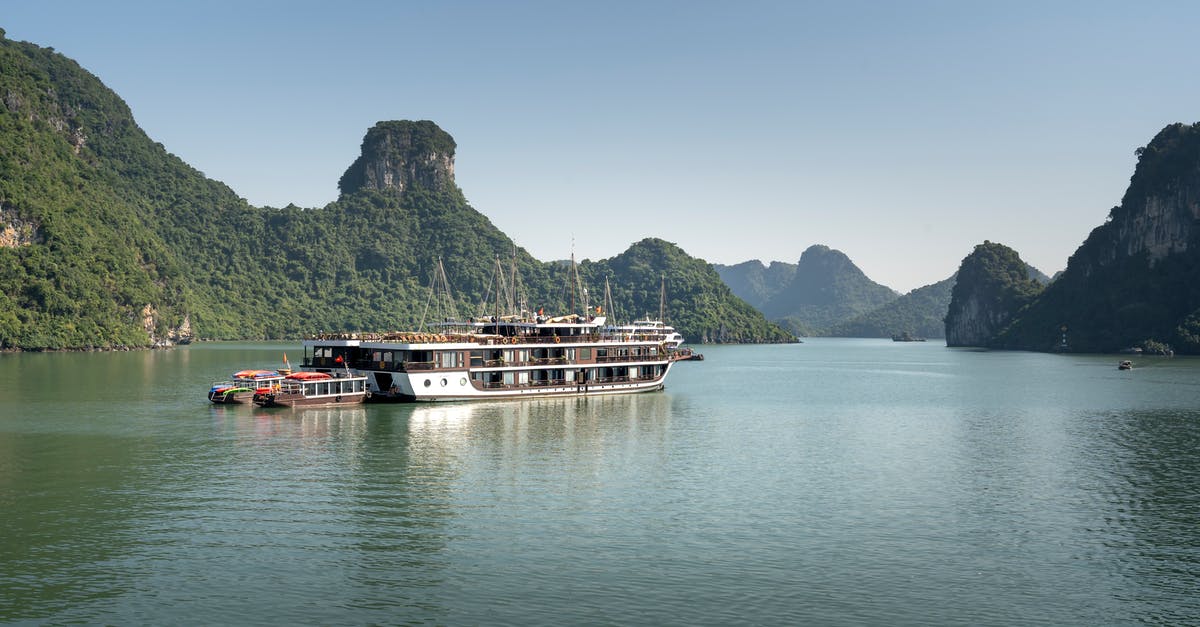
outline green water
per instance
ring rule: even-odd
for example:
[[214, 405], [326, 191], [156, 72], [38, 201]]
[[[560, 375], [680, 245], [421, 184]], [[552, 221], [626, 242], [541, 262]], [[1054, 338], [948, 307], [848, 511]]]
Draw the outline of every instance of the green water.
[[1132, 372], [1117, 371], [1118, 357], [979, 352], [870, 340], [813, 340], [792, 346], [700, 347], [707, 360], [676, 365], [665, 392], [625, 397], [299, 410], [210, 405], [203, 397], [210, 383], [242, 368], [278, 366], [291, 345], [218, 344], [136, 354], [0, 354], [0, 623], [211, 624], [469, 624], [473, 625], [666, 624], [962, 625], [1200, 623], [1200, 360], [1139, 357]]

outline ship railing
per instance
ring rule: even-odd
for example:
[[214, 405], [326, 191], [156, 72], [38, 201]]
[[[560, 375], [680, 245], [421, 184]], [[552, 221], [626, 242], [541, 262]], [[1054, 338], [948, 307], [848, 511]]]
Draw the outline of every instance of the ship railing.
[[272, 386], [272, 391], [277, 393], [292, 394], [301, 394], [303, 389], [302, 383], [284, 380], [277, 388]]
[[656, 355], [631, 355], [603, 356], [596, 359], [597, 363], [613, 363], [630, 362], [653, 361], [666, 361], [668, 357], [664, 354], [658, 354]]
[[598, 342], [608, 338], [598, 334], [589, 334], [587, 335], [541, 336], [532, 335], [526, 336], [493, 336], [477, 337], [475, 341], [481, 344], [486, 345], [531, 344], [565, 344], [585, 342]]

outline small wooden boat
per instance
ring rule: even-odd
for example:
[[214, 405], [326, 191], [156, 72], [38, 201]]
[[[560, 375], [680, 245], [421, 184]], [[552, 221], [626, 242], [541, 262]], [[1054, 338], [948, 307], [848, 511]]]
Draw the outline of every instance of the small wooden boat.
[[364, 403], [368, 394], [367, 377], [337, 373], [304, 371], [290, 374], [277, 384], [267, 389], [259, 389], [253, 396], [253, 402], [262, 407], [285, 406], [290, 407], [305, 406], [303, 407], [355, 404]]
[[258, 390], [277, 385], [290, 371], [278, 371], [272, 370], [250, 369], [234, 373], [229, 380], [213, 383], [207, 395], [211, 402], [221, 404], [238, 404], [250, 402]]
[[1131, 370], [1133, 366], [1131, 360], [1124, 360], [1119, 363], [1118, 368], [1120, 370]]

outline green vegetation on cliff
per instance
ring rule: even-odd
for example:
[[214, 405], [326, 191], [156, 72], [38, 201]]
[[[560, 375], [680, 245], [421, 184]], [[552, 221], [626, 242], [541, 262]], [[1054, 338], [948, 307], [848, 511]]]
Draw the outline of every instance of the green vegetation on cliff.
[[679, 329], [689, 341], [753, 343], [794, 341], [795, 337], [769, 322], [750, 305], [734, 296], [711, 265], [704, 261], [690, 256], [673, 244], [652, 238], [634, 244], [624, 253], [608, 260], [581, 264], [581, 273], [587, 276], [589, 285], [603, 285], [605, 276], [614, 277], [609, 280], [617, 315], [626, 320], [649, 315], [657, 318], [661, 291], [660, 286], [665, 283], [667, 300], [664, 314], [666, 321]]
[[[265, 339], [295, 337], [312, 331], [411, 328], [422, 318], [433, 268], [442, 259], [463, 315], [472, 315], [491, 287], [496, 258], [516, 262], [530, 301], [544, 304], [548, 311], [561, 307], [562, 267], [533, 259], [468, 203], [453, 180], [454, 139], [431, 122], [383, 121], [367, 132], [362, 153], [341, 178], [342, 197], [320, 209], [252, 207], [221, 182], [210, 180], [145, 135], [119, 97], [76, 63], [48, 49], [0, 36], [0, 349], [138, 347], [188, 336], [203, 339]], [[659, 277], [667, 276], [670, 319], [691, 340], [780, 341], [789, 337], [731, 295], [706, 264], [663, 242], [648, 239], [613, 260], [593, 263], [588, 288], [599, 295], [606, 272], [623, 307], [632, 312], [657, 311]]]
[[929, 338], [942, 338], [945, 332], [945, 319], [956, 277], [952, 276], [942, 281], [916, 289], [890, 302], [868, 312], [836, 325], [829, 330], [830, 335], [838, 337], [889, 337], [906, 332], [913, 336]]
[[[785, 264], [771, 264], [772, 274], [775, 279], [787, 278], [784, 285], [770, 283], [767, 273], [751, 279], [760, 282], [764, 294], [771, 294], [759, 308], [767, 318], [777, 322], [797, 335], [828, 335], [833, 326], [895, 300], [898, 296], [893, 290], [872, 281], [843, 253], [822, 245], [813, 245], [804, 251], [794, 269], [787, 268]], [[755, 296], [738, 294], [749, 301]]]
[[1030, 270], [1013, 249], [1000, 244], [986, 241], [976, 247], [961, 263], [951, 295], [951, 300], [945, 321], [945, 334], [948, 346], [989, 346], [993, 339], [1042, 289], [1041, 283], [1030, 277]]
[[149, 330], [165, 337], [169, 328], [182, 324], [187, 289], [179, 263], [161, 236], [147, 222], [155, 213], [146, 196], [128, 197], [128, 181], [159, 175], [145, 169], [148, 160], [172, 169], [183, 166], [141, 133], [123, 102], [72, 61], [47, 49], [0, 39], [0, 225], [0, 347], [102, 347], [146, 344]]
[[1158, 133], [1146, 147], [1138, 149], [1139, 160], [1121, 204], [1111, 209], [1107, 222], [1093, 230], [1069, 261], [1066, 270], [991, 343], [995, 347], [1046, 350], [1056, 347], [1066, 326], [1069, 350], [1089, 352], [1110, 352], [1129, 347], [1171, 345], [1176, 352], [1200, 354], [1200, 229], [1197, 224], [1200, 213], [1200, 125], [1171, 124]]
[[767, 266], [757, 259], [730, 266], [716, 264], [712, 265], [723, 281], [729, 286], [733, 293], [754, 307], [760, 310], [777, 294], [790, 284], [796, 273], [796, 264], [773, 261]]

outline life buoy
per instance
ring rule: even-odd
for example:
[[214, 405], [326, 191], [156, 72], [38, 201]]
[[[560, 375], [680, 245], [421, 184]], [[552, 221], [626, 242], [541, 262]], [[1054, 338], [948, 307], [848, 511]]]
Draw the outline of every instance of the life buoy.
[[555, 336], [554, 341], [557, 345], [557, 343], [561, 343], [561, 338], [557, 336]]

